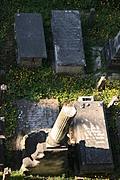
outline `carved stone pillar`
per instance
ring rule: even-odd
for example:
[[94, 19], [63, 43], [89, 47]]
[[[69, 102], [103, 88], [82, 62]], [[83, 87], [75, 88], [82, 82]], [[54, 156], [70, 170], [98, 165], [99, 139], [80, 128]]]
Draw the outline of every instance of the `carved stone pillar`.
[[46, 142], [47, 142], [49, 147], [49, 145], [52, 146], [58, 146], [65, 136], [65, 135], [68, 130], [68, 128], [73, 119], [76, 114], [76, 109], [74, 107], [64, 106], [63, 106], [61, 111], [52, 129], [48, 135]]

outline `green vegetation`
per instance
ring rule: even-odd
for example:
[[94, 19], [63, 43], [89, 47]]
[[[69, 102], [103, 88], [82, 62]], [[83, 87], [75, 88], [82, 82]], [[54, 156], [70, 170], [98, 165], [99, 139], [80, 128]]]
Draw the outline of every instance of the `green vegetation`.
[[[106, 81], [105, 88], [106, 89], [99, 92], [96, 89], [96, 84], [98, 80], [94, 78], [93, 65], [92, 50], [92, 46], [103, 46], [108, 40], [108, 38], [114, 38], [119, 30], [120, 14], [120, 2], [117, 0], [95, 0], [93, 1], [87, 0], [30, 0], [32, 1], [25, 0], [1, 0], [0, 15], [1, 19], [0, 42], [0, 58], [1, 56], [0, 64], [0, 68], [5, 70], [7, 88], [6, 99], [5, 103], [0, 106], [0, 115], [5, 117], [6, 132], [5, 149], [5, 160], [6, 166], [12, 167], [14, 170], [14, 164], [13, 160], [15, 148], [14, 144], [15, 136], [15, 132], [18, 113], [16, 108], [14, 105], [14, 100], [19, 99], [29, 99], [33, 101], [38, 101], [43, 98], [58, 98], [61, 106], [66, 101], [72, 101], [77, 100], [79, 96], [84, 95], [93, 95], [96, 100], [102, 100], [105, 104], [106, 114], [108, 123], [108, 127], [112, 149], [115, 168], [115, 172], [116, 178], [120, 178], [120, 165], [118, 162], [118, 157], [120, 146], [118, 143], [117, 133], [117, 129], [115, 120], [120, 109], [120, 105], [116, 106], [111, 113], [107, 108], [108, 104], [112, 98], [113, 95], [120, 95], [120, 81], [116, 79], [109, 82]], [[87, 65], [86, 70], [87, 73], [93, 73], [85, 79], [78, 75], [68, 75], [54, 74], [54, 71], [48, 65], [51, 60], [51, 52], [52, 46], [50, 25], [51, 19], [51, 10], [60, 8], [60, 10], [69, 9], [79, 10], [81, 16], [83, 37], [84, 43], [85, 56]], [[28, 67], [21, 67], [17, 65], [16, 60], [16, 55], [15, 50], [16, 44], [14, 40], [14, 12], [20, 12], [41, 13], [43, 21], [46, 45], [47, 49], [47, 54], [48, 58], [44, 62], [43, 68], [36, 68], [32, 69]], [[92, 7], [96, 10], [92, 26], [87, 26], [87, 18]], [[18, 172], [14, 172], [12, 178], [13, 179], [23, 179], [25, 176], [20, 176]], [[102, 73], [104, 70], [104, 64], [102, 60]], [[18, 178], [14, 178], [15, 174]], [[60, 179], [60, 176], [55, 178]], [[61, 179], [65, 179], [63, 176]], [[50, 177], [47, 179], [51, 179]]]

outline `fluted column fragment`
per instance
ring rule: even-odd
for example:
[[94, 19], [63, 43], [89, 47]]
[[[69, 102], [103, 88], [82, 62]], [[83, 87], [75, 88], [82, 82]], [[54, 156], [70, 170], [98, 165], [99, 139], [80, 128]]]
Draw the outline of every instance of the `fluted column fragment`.
[[73, 119], [76, 114], [77, 111], [76, 110], [74, 107], [67, 106], [63, 106], [59, 115], [52, 129], [48, 135], [47, 140], [46, 140], [49, 145], [52, 146], [58, 146], [65, 136], [65, 135], [68, 130], [68, 128]]

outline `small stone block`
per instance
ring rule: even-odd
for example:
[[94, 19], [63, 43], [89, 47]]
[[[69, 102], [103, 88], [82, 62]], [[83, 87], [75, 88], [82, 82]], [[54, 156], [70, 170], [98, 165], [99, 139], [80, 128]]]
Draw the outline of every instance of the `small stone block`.
[[114, 105], [118, 105], [119, 99], [119, 97], [117, 96], [113, 96], [112, 100], [111, 101], [108, 105], [108, 108], [112, 107]]
[[95, 13], [95, 9], [93, 8], [91, 8], [90, 11], [87, 21], [87, 22], [89, 25], [93, 23], [93, 18]]
[[97, 85], [97, 90], [99, 90], [103, 89], [104, 85], [105, 85], [106, 77], [105, 76], [101, 76], [101, 77]]

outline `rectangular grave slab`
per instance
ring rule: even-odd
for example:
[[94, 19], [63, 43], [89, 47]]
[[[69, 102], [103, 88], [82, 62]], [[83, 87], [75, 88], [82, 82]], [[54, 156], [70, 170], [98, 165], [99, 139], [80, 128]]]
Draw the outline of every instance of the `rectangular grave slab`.
[[73, 10], [52, 10], [52, 16], [51, 25], [53, 41], [55, 64], [55, 72], [58, 73], [82, 73], [83, 71], [84, 66], [86, 66], [84, 51], [83, 44], [82, 32], [80, 16], [79, 11]]
[[103, 51], [104, 61], [106, 69], [107, 70], [112, 72], [120, 70], [120, 30], [117, 35], [114, 39], [114, 40], [109, 39], [107, 44], [105, 46], [104, 44]]
[[17, 41], [17, 45], [18, 57], [17, 62], [21, 64], [22, 65], [28, 66], [32, 66], [32, 67], [36, 66], [40, 67], [42, 64], [42, 60], [43, 58], [47, 58], [45, 41], [44, 34], [42, 18], [41, 14], [23, 13], [15, 13], [15, 26], [14, 24], [15, 37]]
[[82, 102], [75, 102], [74, 105], [77, 110], [77, 114], [74, 119], [74, 126], [75, 130], [74, 131], [76, 139], [77, 148], [79, 163], [79, 169], [80, 175], [93, 175], [99, 174], [99, 175], [107, 173], [112, 173], [114, 167], [113, 164], [112, 156], [111, 151], [107, 129], [107, 125], [105, 117], [104, 109], [104, 105], [103, 102], [97, 101], [85, 102], [80, 101]]

